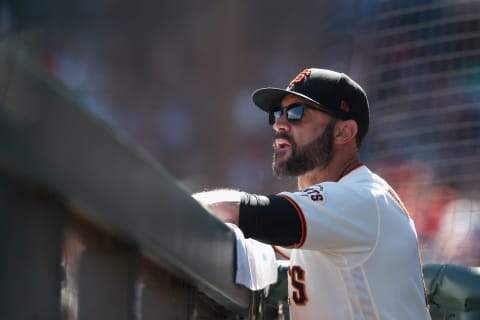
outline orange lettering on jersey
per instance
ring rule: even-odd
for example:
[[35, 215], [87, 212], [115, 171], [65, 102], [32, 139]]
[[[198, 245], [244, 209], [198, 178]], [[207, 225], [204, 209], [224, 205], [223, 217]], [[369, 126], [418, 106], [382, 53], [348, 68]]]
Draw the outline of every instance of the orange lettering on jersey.
[[304, 305], [307, 303], [308, 299], [306, 292], [305, 279], [305, 272], [300, 266], [296, 265], [294, 266], [290, 266], [288, 272], [291, 280], [292, 292], [292, 298], [296, 305]]
[[288, 88], [290, 88], [294, 86], [296, 84], [302, 81], [303, 79], [311, 74], [311, 70], [310, 69], [306, 69], [301, 72], [289, 83]]

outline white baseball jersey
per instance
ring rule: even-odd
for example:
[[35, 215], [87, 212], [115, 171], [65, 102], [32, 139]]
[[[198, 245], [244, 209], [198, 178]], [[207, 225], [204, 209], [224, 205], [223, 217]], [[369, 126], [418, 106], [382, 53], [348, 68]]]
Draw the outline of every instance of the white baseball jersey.
[[297, 209], [303, 223], [303, 233], [302, 242], [294, 249], [289, 251], [290, 256], [289, 277], [289, 299], [291, 319], [332, 319], [337, 320], [352, 319], [431, 319], [426, 304], [415, 226], [395, 193], [384, 180], [364, 166], [360, 166], [343, 177], [337, 182], [327, 182], [312, 186], [300, 192], [284, 192], [279, 195], [288, 199]]

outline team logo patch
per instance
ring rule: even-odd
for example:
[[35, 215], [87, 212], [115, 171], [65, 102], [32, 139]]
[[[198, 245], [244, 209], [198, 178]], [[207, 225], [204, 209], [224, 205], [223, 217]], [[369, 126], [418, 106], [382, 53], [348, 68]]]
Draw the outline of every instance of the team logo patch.
[[306, 69], [301, 72], [289, 83], [288, 88], [292, 88], [294, 86], [298, 83], [302, 81], [303, 81], [304, 78], [309, 76], [311, 74], [311, 70], [310, 69]]
[[323, 202], [325, 201], [324, 192], [324, 187], [321, 185], [315, 185], [317, 186], [310, 187], [304, 190], [305, 194], [313, 201], [319, 202]]

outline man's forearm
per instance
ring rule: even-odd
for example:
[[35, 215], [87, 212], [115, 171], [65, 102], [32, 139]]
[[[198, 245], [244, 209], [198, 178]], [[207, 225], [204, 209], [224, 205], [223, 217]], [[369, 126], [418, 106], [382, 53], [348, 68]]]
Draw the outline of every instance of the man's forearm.
[[[284, 197], [276, 195], [265, 196], [252, 194], [229, 189], [220, 189], [194, 194], [193, 197], [198, 201], [211, 213], [223, 221], [238, 225], [246, 237], [256, 239], [266, 243], [284, 246], [289, 246], [301, 244], [303, 242], [305, 229], [303, 215], [291, 202]], [[273, 221], [275, 227], [271, 226]]]
[[194, 199], [201, 203], [207, 210], [220, 219], [225, 222], [232, 223], [238, 225], [239, 221], [239, 208], [242, 192], [236, 190], [228, 189], [217, 189], [219, 190], [214, 190], [197, 193], [192, 195]]

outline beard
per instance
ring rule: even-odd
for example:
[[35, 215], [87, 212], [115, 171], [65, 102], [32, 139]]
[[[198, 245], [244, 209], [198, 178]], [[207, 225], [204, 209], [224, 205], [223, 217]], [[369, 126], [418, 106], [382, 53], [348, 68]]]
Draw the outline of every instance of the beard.
[[274, 150], [272, 168], [275, 175], [279, 177], [292, 177], [301, 175], [316, 168], [323, 167], [327, 165], [330, 162], [333, 145], [333, 131], [335, 123], [333, 118], [326, 127], [323, 133], [307, 145], [301, 149], [299, 149], [292, 136], [287, 133], [280, 133], [276, 134], [275, 138], [282, 138], [287, 140], [291, 145], [291, 154], [289, 158], [284, 161], [279, 161], [278, 157], [279, 153]]

